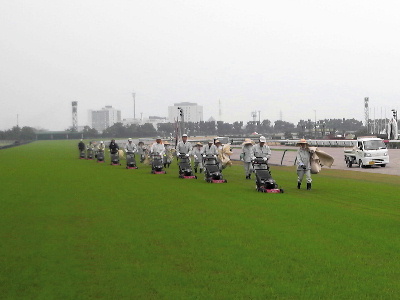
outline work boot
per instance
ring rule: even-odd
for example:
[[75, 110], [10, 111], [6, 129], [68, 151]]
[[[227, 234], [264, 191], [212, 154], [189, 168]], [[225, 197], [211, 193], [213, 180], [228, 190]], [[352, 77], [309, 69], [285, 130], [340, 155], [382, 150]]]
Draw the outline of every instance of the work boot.
[[307, 183], [307, 190], [311, 190], [311, 183]]
[[200, 173], [202, 173], [203, 169], [201, 167], [200, 169]]
[[297, 184], [297, 188], [300, 189], [301, 187], [301, 182], [298, 182]]
[[249, 174], [248, 177], [248, 179], [251, 179], [251, 174]]
[[194, 172], [197, 173], [197, 168], [194, 168]]
[[246, 179], [249, 179], [249, 175], [246, 175]]

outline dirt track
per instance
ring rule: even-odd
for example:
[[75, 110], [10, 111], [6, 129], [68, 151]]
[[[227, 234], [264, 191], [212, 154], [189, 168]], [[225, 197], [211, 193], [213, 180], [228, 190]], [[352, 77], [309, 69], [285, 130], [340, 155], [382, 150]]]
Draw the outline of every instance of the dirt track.
[[[357, 166], [353, 166], [352, 168], [348, 168], [345, 163], [344, 159], [343, 148], [341, 147], [336, 148], [332, 147], [317, 147], [321, 150], [324, 151], [334, 157], [335, 161], [332, 167], [334, 169], [349, 170], [363, 172], [368, 172], [385, 174], [396, 175], [400, 176], [400, 149], [389, 149], [389, 164], [384, 168], [378, 166], [369, 168], [360, 168]], [[286, 151], [282, 164], [286, 166], [293, 166], [294, 164], [296, 153], [297, 147], [279, 146], [270, 146], [272, 151], [272, 155], [269, 161], [271, 165], [281, 165], [281, 161], [284, 151], [276, 151], [281, 150], [287, 149], [290, 151]], [[230, 157], [234, 160], [239, 160], [240, 149], [233, 149], [234, 154]]]

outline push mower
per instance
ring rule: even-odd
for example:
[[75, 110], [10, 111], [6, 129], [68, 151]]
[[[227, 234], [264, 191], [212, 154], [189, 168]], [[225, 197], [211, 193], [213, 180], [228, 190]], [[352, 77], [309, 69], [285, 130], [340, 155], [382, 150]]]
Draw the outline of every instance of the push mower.
[[216, 155], [209, 154], [204, 156], [203, 157], [204, 173], [205, 177], [205, 181], [209, 183], [227, 183], [227, 180], [224, 179], [220, 169], [219, 164], [217, 160]]
[[186, 154], [180, 154], [178, 158], [179, 158], [178, 167], [179, 165], [179, 178], [186, 179], [197, 179], [197, 176], [194, 175], [190, 164], [190, 159], [188, 155]]
[[152, 168], [151, 173], [154, 174], [166, 174], [166, 171], [163, 170], [163, 160], [161, 155], [159, 154], [152, 154], [151, 157], [151, 166]]
[[135, 154], [132, 152], [127, 152], [126, 155], [126, 168], [129, 169], [138, 169], [137, 164], [136, 166]]
[[252, 162], [253, 167], [256, 177], [256, 189], [258, 192], [269, 193], [283, 193], [284, 191], [285, 190], [279, 188], [276, 182], [272, 177], [270, 171], [267, 161], [263, 159], [265, 158], [260, 157], [256, 157]]
[[114, 165], [121, 165], [120, 162], [119, 153], [118, 151], [116, 152], [111, 152], [111, 163], [109, 164]]

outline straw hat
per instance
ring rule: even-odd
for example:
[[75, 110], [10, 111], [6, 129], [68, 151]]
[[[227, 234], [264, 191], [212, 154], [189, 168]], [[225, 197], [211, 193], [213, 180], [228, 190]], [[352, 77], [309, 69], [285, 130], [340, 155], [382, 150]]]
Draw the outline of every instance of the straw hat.
[[219, 139], [215, 140], [214, 144], [215, 142], [215, 144], [220, 143], [222, 143], [218, 140]]
[[167, 141], [164, 141], [164, 145], [169, 145], [171, 144]]
[[250, 144], [253, 145], [253, 141], [249, 138], [245, 138], [244, 142], [241, 144], [244, 145]]
[[299, 144], [304, 144], [308, 145], [308, 142], [304, 139], [300, 139], [296, 145], [297, 146], [301, 145]]
[[201, 142], [197, 142], [196, 145], [197, 146], [203, 146]]

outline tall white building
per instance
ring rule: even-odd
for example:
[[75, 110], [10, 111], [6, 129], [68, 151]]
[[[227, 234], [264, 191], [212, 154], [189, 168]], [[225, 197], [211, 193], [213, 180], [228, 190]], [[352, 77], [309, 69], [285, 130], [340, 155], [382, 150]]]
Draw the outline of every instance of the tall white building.
[[183, 102], [179, 103], [175, 103], [174, 106], [169, 106], [168, 109], [168, 119], [171, 123], [175, 122], [178, 117], [180, 121], [180, 110], [177, 108], [181, 108], [183, 112], [184, 116], [184, 121], [187, 122], [198, 122], [203, 121], [203, 107], [198, 105], [197, 104], [197, 103], [186, 102]]
[[89, 125], [90, 127], [95, 129], [100, 132], [113, 125], [116, 123], [121, 122], [121, 111], [115, 109], [111, 106], [106, 106], [100, 110], [89, 110]]

